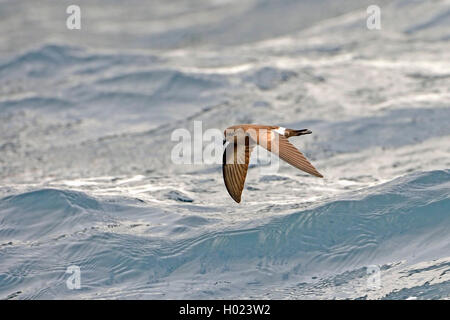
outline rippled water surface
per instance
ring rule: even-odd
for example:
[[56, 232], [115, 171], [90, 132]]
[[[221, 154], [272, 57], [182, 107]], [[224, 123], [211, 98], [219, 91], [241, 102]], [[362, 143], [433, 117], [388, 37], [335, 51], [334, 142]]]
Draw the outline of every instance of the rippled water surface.
[[[382, 30], [367, 30], [366, 23], [368, 1], [211, 1], [132, 1], [127, 5], [117, 1], [78, 1], [82, 11], [82, 30], [67, 30], [65, 5], [43, 0], [38, 8], [33, 1], [0, 1], [0, 299], [76, 299], [80, 298], [149, 299], [273, 298], [282, 299], [448, 299], [450, 295], [450, 7], [449, 1], [380, 1]], [[203, 131], [243, 123], [259, 123], [311, 129], [314, 134], [291, 139], [326, 178], [311, 177], [282, 162], [277, 172], [267, 173], [265, 164], [251, 164], [241, 204], [236, 204], [225, 191], [220, 165], [178, 165], [171, 162], [172, 132], [180, 127], [193, 131], [194, 121], [201, 121]], [[80, 267], [81, 288], [73, 291], [67, 287], [68, 266]]]

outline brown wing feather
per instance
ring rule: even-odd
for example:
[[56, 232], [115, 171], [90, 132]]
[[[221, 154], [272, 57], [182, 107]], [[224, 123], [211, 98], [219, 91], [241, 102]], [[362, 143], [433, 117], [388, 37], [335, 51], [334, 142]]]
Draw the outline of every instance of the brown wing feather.
[[223, 178], [228, 192], [233, 199], [238, 203], [241, 201], [241, 196], [244, 186], [251, 154], [254, 147], [253, 143], [250, 142], [248, 137], [245, 138], [245, 149], [241, 152], [236, 143], [229, 143], [225, 149], [223, 155], [223, 163], [222, 167], [223, 171]]
[[268, 145], [268, 150], [275, 153], [282, 159], [293, 166], [310, 174], [319, 177], [324, 177], [316, 169], [296, 147], [289, 142], [287, 138], [275, 132], [273, 132], [274, 135], [272, 141]]

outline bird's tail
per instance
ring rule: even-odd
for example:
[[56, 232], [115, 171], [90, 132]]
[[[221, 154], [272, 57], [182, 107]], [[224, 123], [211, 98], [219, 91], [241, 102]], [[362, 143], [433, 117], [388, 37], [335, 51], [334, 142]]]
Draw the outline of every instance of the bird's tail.
[[286, 129], [285, 136], [288, 138], [294, 136], [298, 136], [302, 135], [311, 134], [312, 132], [311, 130], [307, 129], [293, 130], [295, 129]]

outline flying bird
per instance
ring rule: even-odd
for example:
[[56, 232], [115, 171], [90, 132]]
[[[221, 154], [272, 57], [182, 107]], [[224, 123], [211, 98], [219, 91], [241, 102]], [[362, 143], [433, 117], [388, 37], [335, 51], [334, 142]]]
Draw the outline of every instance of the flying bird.
[[223, 179], [228, 192], [237, 203], [241, 203], [241, 197], [249, 165], [251, 154], [255, 146], [259, 145], [271, 152], [275, 154], [288, 163], [297, 168], [317, 177], [323, 177], [297, 148], [288, 141], [289, 137], [309, 134], [313, 133], [307, 129], [295, 130], [277, 126], [272, 126], [249, 124], [242, 124], [229, 127], [224, 132], [225, 139], [223, 140], [224, 148], [222, 164]]

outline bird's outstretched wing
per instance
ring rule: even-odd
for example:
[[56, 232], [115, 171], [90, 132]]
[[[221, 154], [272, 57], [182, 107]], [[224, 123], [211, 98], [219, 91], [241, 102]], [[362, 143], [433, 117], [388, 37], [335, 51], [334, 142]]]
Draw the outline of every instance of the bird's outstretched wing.
[[263, 147], [276, 154], [282, 159], [293, 166], [312, 175], [319, 177], [324, 177], [315, 168], [297, 148], [289, 142], [287, 138], [273, 131], [273, 137], [271, 141], [265, 147], [263, 144]]
[[223, 154], [223, 162], [222, 166], [223, 172], [223, 178], [228, 192], [233, 199], [238, 203], [241, 201], [241, 196], [244, 186], [249, 164], [251, 153], [254, 147], [254, 143], [247, 135], [245, 138], [245, 146], [239, 147], [236, 140], [234, 143], [230, 142], [226, 147]]

